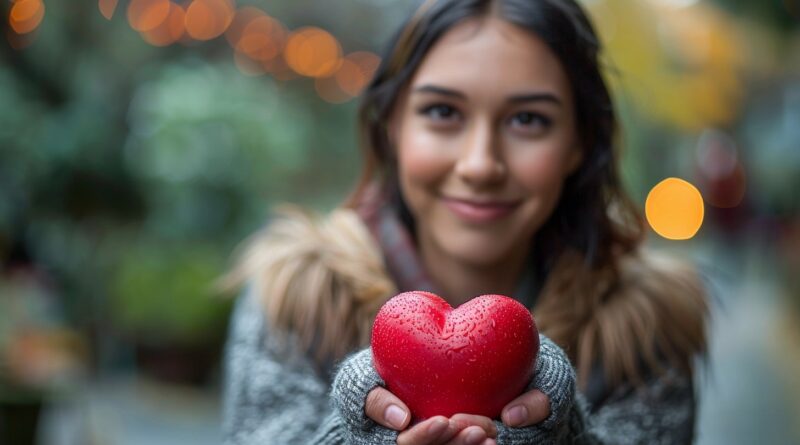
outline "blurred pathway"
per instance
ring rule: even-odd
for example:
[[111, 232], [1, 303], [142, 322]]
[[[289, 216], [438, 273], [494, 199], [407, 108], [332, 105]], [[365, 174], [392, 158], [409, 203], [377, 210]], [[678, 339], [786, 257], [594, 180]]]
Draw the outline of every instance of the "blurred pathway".
[[796, 310], [787, 304], [788, 297], [773, 271], [770, 253], [751, 248], [737, 251], [718, 250], [708, 257], [709, 264], [714, 264], [718, 273], [711, 272], [712, 283], [718, 294], [718, 299], [712, 309], [712, 323], [710, 331], [710, 356], [711, 366], [700, 379], [700, 408], [697, 444], [702, 445], [800, 444], [800, 331]]
[[125, 378], [106, 382], [94, 382], [80, 399], [53, 406], [49, 412], [41, 436], [40, 445], [219, 445], [221, 440], [218, 396], [208, 391], [170, 386], [139, 379]]

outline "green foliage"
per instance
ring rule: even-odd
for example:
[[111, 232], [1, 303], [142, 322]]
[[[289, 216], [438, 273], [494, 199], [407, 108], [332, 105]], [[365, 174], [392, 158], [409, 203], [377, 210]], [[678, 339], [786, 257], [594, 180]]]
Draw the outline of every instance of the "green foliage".
[[220, 273], [221, 267], [220, 255], [212, 249], [193, 246], [175, 246], [143, 245], [136, 247], [126, 255], [119, 267], [111, 288], [112, 316], [121, 330], [145, 342], [162, 342], [166, 341], [196, 343], [211, 340], [224, 328], [231, 302], [213, 292], [213, 283]]

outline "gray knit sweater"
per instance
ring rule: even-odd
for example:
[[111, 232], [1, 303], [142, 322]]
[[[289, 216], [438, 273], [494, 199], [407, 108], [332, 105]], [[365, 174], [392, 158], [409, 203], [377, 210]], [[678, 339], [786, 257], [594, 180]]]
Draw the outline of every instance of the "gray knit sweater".
[[[397, 432], [378, 425], [364, 415], [364, 401], [369, 390], [383, 383], [373, 368], [369, 349], [354, 353], [325, 375], [320, 375], [305, 356], [286, 354], [292, 347], [277, 343], [269, 334], [262, 311], [252, 295], [244, 294], [238, 301], [234, 312], [226, 351], [223, 426], [225, 445], [314, 444], [396, 444]], [[575, 390], [575, 373], [563, 350], [542, 335], [540, 352], [536, 365], [535, 377], [528, 389], [539, 388], [551, 399], [551, 415], [539, 425], [523, 428], [509, 428], [498, 421], [498, 445], [549, 444], [687, 444], [693, 440], [695, 403], [692, 380], [672, 370], [636, 389], [626, 386], [617, 389], [592, 406], [583, 394]]]

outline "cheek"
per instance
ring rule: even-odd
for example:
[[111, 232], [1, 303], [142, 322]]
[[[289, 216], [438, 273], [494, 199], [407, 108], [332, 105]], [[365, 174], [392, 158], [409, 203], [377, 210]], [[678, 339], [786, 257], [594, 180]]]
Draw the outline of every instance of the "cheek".
[[563, 152], [552, 150], [528, 154], [517, 159], [512, 164], [514, 175], [519, 183], [526, 189], [532, 192], [559, 189], [565, 177], [566, 166]]
[[443, 180], [448, 175], [452, 165], [452, 160], [446, 147], [442, 146], [441, 142], [432, 137], [421, 132], [410, 132], [401, 136], [401, 142], [398, 146], [398, 166], [400, 178], [406, 188], [413, 188], [431, 186]]

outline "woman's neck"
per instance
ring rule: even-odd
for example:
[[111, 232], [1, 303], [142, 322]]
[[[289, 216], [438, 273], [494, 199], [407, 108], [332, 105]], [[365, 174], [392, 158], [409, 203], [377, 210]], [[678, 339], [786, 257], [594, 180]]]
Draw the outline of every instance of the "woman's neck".
[[419, 250], [421, 260], [428, 274], [442, 296], [451, 306], [456, 307], [477, 296], [488, 294], [498, 294], [510, 296], [514, 293], [523, 270], [528, 250], [518, 252], [508, 257], [510, 259], [491, 265], [473, 264], [456, 259], [433, 246], [431, 242], [422, 242]]

